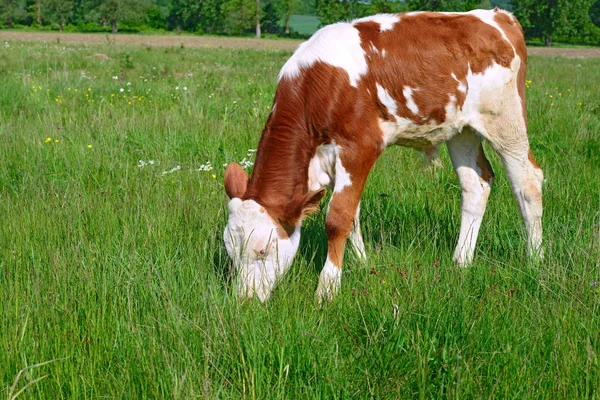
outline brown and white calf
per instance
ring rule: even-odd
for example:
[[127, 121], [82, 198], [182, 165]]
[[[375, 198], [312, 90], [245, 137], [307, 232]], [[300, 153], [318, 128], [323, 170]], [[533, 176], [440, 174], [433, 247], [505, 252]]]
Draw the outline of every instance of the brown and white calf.
[[526, 49], [520, 25], [510, 13], [497, 9], [491, 11], [477, 10], [466, 13], [439, 13], [419, 12], [393, 15], [383, 14], [324, 27], [299, 47], [282, 68], [273, 105], [261, 137], [251, 178], [234, 162], [225, 171], [225, 189], [230, 199], [228, 223], [224, 235], [225, 244], [238, 272], [238, 295], [244, 297], [257, 296], [262, 302], [268, 298], [277, 280], [290, 266], [298, 248], [302, 219], [317, 208], [327, 186], [334, 191], [327, 209], [328, 256], [321, 273], [316, 295], [318, 300], [329, 299], [340, 288], [342, 260], [348, 237], [361, 257], [366, 257], [359, 222], [360, 198], [369, 172], [386, 147], [395, 144], [413, 148], [434, 156], [439, 145], [445, 142], [462, 188], [461, 228], [453, 260], [461, 266], [471, 261], [494, 174], [481, 146], [484, 138], [501, 157], [526, 226], [530, 253], [541, 255], [542, 229], [542, 172], [529, 149], [525, 103]]

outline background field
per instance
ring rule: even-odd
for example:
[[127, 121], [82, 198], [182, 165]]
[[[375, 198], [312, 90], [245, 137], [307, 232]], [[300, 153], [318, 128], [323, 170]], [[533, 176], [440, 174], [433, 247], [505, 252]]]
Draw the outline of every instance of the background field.
[[369, 178], [363, 201], [362, 222], [369, 260], [365, 265], [348, 256], [340, 296], [325, 309], [316, 309], [312, 297], [325, 256], [324, 210], [307, 222], [297, 260], [269, 303], [239, 302], [231, 292], [229, 264], [221, 239], [226, 217], [226, 198], [222, 185], [224, 163], [251, 158], [274, 93], [278, 71], [290, 51], [132, 47], [3, 41], [0, 62], [0, 329], [0, 381], [2, 396], [37, 398], [418, 398], [600, 398], [600, 92], [600, 59], [531, 58], [527, 90], [532, 149], [545, 174], [545, 261], [532, 266], [525, 257], [524, 228], [499, 161], [487, 147], [496, 175], [473, 267], [457, 270], [450, 261], [458, 232], [460, 193], [446, 150], [442, 149], [443, 168], [426, 169], [419, 154], [403, 148], [388, 149]]

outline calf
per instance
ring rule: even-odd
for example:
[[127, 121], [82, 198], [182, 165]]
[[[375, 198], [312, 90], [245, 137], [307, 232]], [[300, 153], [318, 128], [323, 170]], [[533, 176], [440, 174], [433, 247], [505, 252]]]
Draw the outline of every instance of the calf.
[[278, 278], [287, 271], [298, 249], [302, 219], [317, 209], [327, 186], [334, 191], [327, 209], [328, 256], [320, 276], [316, 296], [318, 301], [329, 300], [339, 290], [344, 249], [348, 237], [361, 257], [366, 257], [359, 222], [360, 198], [369, 172], [386, 147], [395, 144], [416, 149], [434, 157], [440, 144], [446, 144], [462, 190], [461, 225], [454, 261], [461, 266], [471, 262], [479, 230], [494, 176], [482, 147], [482, 139], [486, 139], [502, 160], [527, 229], [529, 253], [541, 256], [542, 228], [542, 172], [529, 149], [525, 103], [526, 49], [521, 27], [510, 13], [496, 9], [489, 11], [477, 10], [466, 13], [440, 13], [418, 12], [393, 15], [384, 14], [326, 26], [299, 47], [282, 68], [272, 108], [261, 137], [251, 178], [235, 163], [229, 164], [225, 173], [225, 188], [229, 198], [229, 218], [224, 235], [225, 245], [238, 273], [237, 291], [240, 297], [257, 296], [262, 302], [268, 298]]

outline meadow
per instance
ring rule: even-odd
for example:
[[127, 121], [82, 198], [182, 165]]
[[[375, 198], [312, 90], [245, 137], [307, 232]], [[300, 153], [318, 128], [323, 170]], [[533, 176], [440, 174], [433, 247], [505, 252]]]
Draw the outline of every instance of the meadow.
[[251, 170], [255, 149], [275, 91], [277, 73], [291, 51], [128, 47], [111, 44], [89, 46], [5, 41], [0, 44], [0, 397], [13, 398], [335, 399], [340, 398], [416, 399], [467, 398], [600, 399], [600, 59], [530, 58], [527, 95], [531, 148], [546, 175], [544, 221], [545, 260], [536, 264], [526, 258], [524, 226], [499, 159], [486, 147], [496, 175], [472, 267], [456, 268], [451, 260], [459, 229], [460, 189], [445, 148], [441, 149], [442, 167], [424, 167], [421, 155], [407, 148], [390, 148], [379, 161], [366, 184], [361, 217], [369, 261], [362, 263], [348, 251], [340, 295], [327, 307], [317, 308], [313, 295], [326, 253], [323, 209], [304, 224], [300, 254], [268, 303], [240, 302], [232, 291], [230, 265], [222, 240], [227, 201], [222, 182], [225, 163], [237, 160]]

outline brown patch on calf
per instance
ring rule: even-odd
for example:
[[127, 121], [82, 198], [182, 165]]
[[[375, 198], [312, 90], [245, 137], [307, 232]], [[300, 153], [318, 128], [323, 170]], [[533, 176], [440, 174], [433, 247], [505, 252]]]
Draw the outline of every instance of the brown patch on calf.
[[541, 168], [536, 161], [533, 155], [531, 150], [529, 150], [528, 154], [528, 158], [530, 162], [533, 166], [533, 167], [537, 169], [541, 169]]
[[[380, 109], [381, 103], [377, 98], [376, 84], [381, 85], [397, 103], [397, 115], [410, 120], [416, 124], [423, 124], [432, 120], [440, 124], [446, 120], [446, 108], [452, 95], [456, 98], [456, 108], [461, 109], [466, 98], [466, 93], [457, 89], [461, 82], [468, 91], [466, 79], [470, 67], [472, 73], [481, 73], [495, 63], [509, 68], [515, 53], [496, 28], [482, 21], [477, 16], [466, 14], [450, 14], [420, 13], [415, 15], [399, 14], [400, 22], [393, 25], [393, 29], [380, 32], [380, 25], [373, 21], [365, 21], [353, 24], [359, 33], [369, 69], [367, 75], [361, 80], [360, 85], [365, 87]], [[407, 107], [403, 91], [405, 87], [413, 88], [412, 98], [418, 108], [418, 116]], [[381, 111], [379, 116], [386, 120], [394, 120]]]
[[485, 155], [484, 150], [482, 145], [480, 143], [477, 157], [476, 162], [481, 172], [480, 177], [489, 184], [491, 184], [494, 178], [494, 174], [493, 170], [489, 161]]

